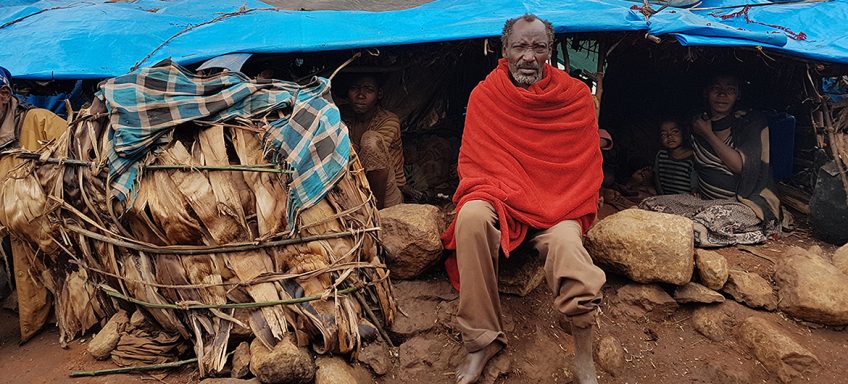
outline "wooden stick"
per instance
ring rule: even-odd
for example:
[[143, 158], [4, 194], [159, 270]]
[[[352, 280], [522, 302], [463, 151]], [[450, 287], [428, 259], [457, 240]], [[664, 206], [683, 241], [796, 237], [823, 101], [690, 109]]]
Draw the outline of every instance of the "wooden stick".
[[[154, 303], [147, 302], [123, 295], [110, 287], [103, 284], [98, 287], [105, 292], [108, 296], [120, 299], [134, 304], [156, 309], [189, 310], [212, 309], [228, 309], [232, 308], [241, 309], [250, 309], [281, 305], [289, 305], [303, 303], [323, 299], [324, 295], [312, 295], [293, 299], [246, 303], [208, 304], [176, 304]], [[338, 291], [337, 295], [347, 295], [355, 292], [361, 289], [361, 287], [350, 287]]]
[[381, 336], [384, 340], [390, 347], [394, 348], [393, 342], [392, 342], [384, 328], [370, 307], [365, 299], [360, 292], [355, 292], [355, 297], [363, 308], [369, 318], [374, 324], [377, 328]]
[[138, 372], [143, 372], [157, 370], [176, 368], [185, 365], [197, 362], [198, 358], [193, 358], [189, 359], [167, 363], [151, 365], [137, 366], [125, 367], [108, 369], [91, 371], [74, 371], [68, 376], [73, 377], [87, 377], [109, 375], [114, 374]]
[[831, 154], [837, 167], [844, 191], [846, 192], [846, 204], [848, 204], [848, 178], [846, 175], [845, 164], [842, 162], [840, 150], [841, 146], [836, 143], [836, 134], [835, 136], [836, 128], [833, 122], [827, 99], [822, 97], [821, 102], [823, 113], [825, 126], [825, 130], [828, 136], [828, 140], [830, 144]]
[[144, 244], [116, 239], [93, 232], [74, 225], [68, 225], [67, 228], [72, 231], [90, 238], [101, 241], [120, 247], [153, 254], [201, 255], [213, 253], [228, 253], [248, 251], [272, 247], [293, 245], [316, 241], [334, 239], [380, 230], [379, 227], [370, 228], [361, 230], [341, 232], [289, 239], [285, 239], [260, 243], [249, 243], [233, 244], [221, 246], [155, 246], [151, 244]]
[[[144, 166], [144, 170], [177, 170], [194, 171], [198, 170], [203, 171], [231, 171], [254, 172], [281, 173], [293, 173], [293, 171], [276, 168], [276, 164], [242, 165], [216, 166], [204, 165], [185, 165], [179, 164], [175, 165], [156, 164]], [[5, 152], [2, 154], [15, 154], [18, 158], [25, 159], [35, 160], [40, 163], [63, 164], [77, 166], [91, 166], [95, 164], [93, 162], [75, 159], [61, 158], [55, 158], [51, 157], [42, 159], [38, 153], [23, 151], [16, 151], [12, 152]]]
[[766, 260], [774, 264], [776, 263], [774, 259], [757, 250], [756, 248], [744, 245], [742, 245], [737, 247], [737, 249]]
[[213, 171], [232, 171], [278, 173], [293, 173], [293, 171], [275, 168], [269, 168], [276, 166], [271, 164], [267, 165], [259, 165], [249, 166], [239, 165], [221, 166], [199, 165], [167, 165], [157, 164], [144, 166], [145, 171], [150, 170], [179, 170], [192, 171], [196, 170]]

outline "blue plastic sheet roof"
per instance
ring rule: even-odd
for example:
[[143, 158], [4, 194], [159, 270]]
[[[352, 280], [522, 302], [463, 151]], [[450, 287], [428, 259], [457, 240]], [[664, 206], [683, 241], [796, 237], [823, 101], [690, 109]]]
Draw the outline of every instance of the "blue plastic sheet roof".
[[415, 8], [380, 12], [350, 11], [296, 11], [277, 9], [259, 0], [142, 0], [117, 2], [104, 0], [4, 0], [0, 6], [0, 65], [8, 68], [15, 77], [36, 79], [101, 78], [124, 74], [139, 62], [145, 67], [169, 57], [181, 64], [192, 64], [218, 55], [235, 52], [264, 53], [306, 52], [458, 40], [499, 36], [505, 19], [530, 11], [553, 22], [557, 32], [643, 31], [659, 36], [674, 36], [682, 45], [760, 46], [800, 57], [848, 64], [848, 0], [779, 4], [761, 0], [706, 0], [692, 10], [668, 8], [646, 20], [638, 8], [642, 3], [623, 0], [538, 0], [534, 1], [496, 0], [477, 2], [458, 0], [435, 0]]

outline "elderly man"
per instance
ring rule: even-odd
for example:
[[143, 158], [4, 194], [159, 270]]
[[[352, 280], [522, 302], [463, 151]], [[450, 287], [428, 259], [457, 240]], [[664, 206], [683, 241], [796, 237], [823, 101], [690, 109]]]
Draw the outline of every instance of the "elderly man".
[[506, 346], [497, 287], [497, 270], [499, 251], [507, 255], [526, 239], [545, 259], [544, 268], [548, 284], [554, 294], [553, 306], [571, 321], [576, 350], [575, 371], [579, 383], [597, 383], [592, 353], [592, 326], [605, 278], [604, 272], [595, 266], [582, 244], [582, 235], [593, 221], [597, 212], [598, 193], [603, 177], [599, 136], [592, 96], [586, 85], [549, 65], [554, 39], [552, 24], [530, 14], [506, 22], [502, 36], [503, 56], [498, 65], [473, 91], [470, 97], [458, 165], [460, 181], [454, 200], [459, 212], [443, 238], [448, 249], [455, 249], [459, 281], [449, 261], [448, 267], [460, 295], [457, 320], [468, 355], [457, 370], [456, 383], [475, 383], [489, 360]]
[[[58, 138], [67, 128], [67, 122], [46, 109], [37, 109], [19, 102], [12, 90], [10, 73], [4, 68], [0, 67], [0, 151], [16, 148], [35, 150], [41, 148], [42, 141]], [[50, 308], [50, 296], [42, 283], [33, 278], [34, 274], [30, 272], [31, 262], [35, 256], [33, 250], [21, 240], [10, 238], [18, 299], [21, 341], [27, 341], [46, 323]], [[10, 171], [22, 161], [10, 155], [0, 155], [0, 184], [6, 179]]]
[[349, 130], [351, 141], [359, 156], [371, 189], [375, 196], [377, 207], [380, 209], [403, 203], [402, 189], [407, 185], [403, 168], [404, 162], [399, 119], [397, 115], [384, 109], [379, 103], [382, 98], [382, 91], [377, 78], [369, 74], [361, 74], [352, 78], [347, 92], [350, 108], [343, 111], [343, 119]]

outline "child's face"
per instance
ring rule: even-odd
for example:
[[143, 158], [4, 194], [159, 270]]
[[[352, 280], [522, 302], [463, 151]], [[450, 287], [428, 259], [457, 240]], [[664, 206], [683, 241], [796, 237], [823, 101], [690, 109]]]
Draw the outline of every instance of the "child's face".
[[665, 122], [661, 124], [660, 131], [660, 138], [661, 144], [663, 148], [671, 150], [680, 147], [683, 143], [683, 136], [679, 126], [673, 122]]

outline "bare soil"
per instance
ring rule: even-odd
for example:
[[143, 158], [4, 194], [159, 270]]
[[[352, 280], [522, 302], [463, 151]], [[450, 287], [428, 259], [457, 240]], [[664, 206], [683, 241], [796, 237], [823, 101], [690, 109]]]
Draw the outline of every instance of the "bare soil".
[[[626, 364], [618, 378], [599, 370], [600, 382], [611, 384], [662, 383], [722, 383], [706, 363], [726, 366], [728, 370], [742, 372], [753, 383], [778, 383], [777, 378], [771, 374], [736, 340], [711, 341], [692, 329], [691, 314], [696, 305], [683, 305], [669, 320], [657, 322], [644, 318], [633, 318], [617, 311], [614, 305], [615, 290], [629, 281], [611, 275], [604, 291], [605, 297], [596, 332], [596, 340], [609, 335], [616, 337], [626, 350]], [[551, 308], [552, 296], [544, 284], [525, 297], [503, 296], [502, 302], [510, 345], [492, 363], [481, 383], [570, 383], [570, 364], [573, 359], [574, 347], [569, 335], [561, 325], [561, 316]], [[71, 342], [65, 350], [59, 345], [56, 328], [49, 328], [23, 346], [18, 345], [17, 317], [11, 311], [0, 312], [0, 383], [193, 383], [199, 381], [195, 368], [187, 367], [173, 372], [162, 378], [136, 374], [74, 379], [67, 377], [70, 371], [113, 368], [111, 361], [97, 361], [87, 354], [85, 343], [91, 336]], [[416, 335], [393, 335], [396, 344], [408, 343], [393, 350], [393, 368], [387, 375], [373, 378], [376, 383], [453, 383], [453, 369], [464, 355], [459, 336], [452, 325], [456, 302], [455, 296], [441, 291], [430, 298], [433, 302], [426, 305], [409, 298], [399, 298], [402, 309], [412, 317], [425, 316], [429, 311], [434, 322]], [[844, 373], [848, 371], [848, 332], [843, 328], [824, 327], [791, 319], [781, 313], [743, 308], [743, 316], [756, 313], [779, 325], [801, 344], [816, 354], [823, 365], [796, 383], [836, 384], [845, 382]], [[836, 248], [811, 239], [805, 230], [799, 230], [787, 237], [755, 248], [759, 256], [734, 248], [719, 249], [733, 268], [756, 273], [771, 281], [773, 272], [773, 264], [762, 256], [778, 260], [786, 248], [793, 245], [808, 247], [818, 243], [828, 255]], [[445, 274], [437, 271], [419, 280], [433, 286], [444, 285]]]

